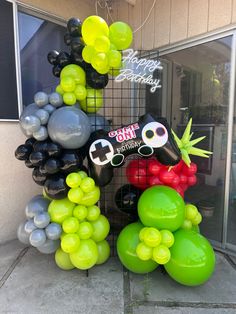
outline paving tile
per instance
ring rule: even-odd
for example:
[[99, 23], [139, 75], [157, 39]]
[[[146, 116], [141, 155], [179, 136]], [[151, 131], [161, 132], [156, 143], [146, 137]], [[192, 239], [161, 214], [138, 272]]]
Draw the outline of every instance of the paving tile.
[[235, 314], [236, 310], [234, 309], [228, 309], [216, 308], [212, 309], [200, 308], [192, 308], [188, 307], [184, 308], [172, 308], [174, 307], [169, 308], [154, 306], [141, 306], [137, 307], [134, 307], [133, 312], [133, 314]]

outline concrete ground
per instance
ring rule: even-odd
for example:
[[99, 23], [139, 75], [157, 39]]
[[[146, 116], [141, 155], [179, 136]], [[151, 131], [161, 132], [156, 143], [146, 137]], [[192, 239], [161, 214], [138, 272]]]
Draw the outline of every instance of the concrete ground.
[[55, 265], [53, 256], [44, 255], [31, 248], [26, 248], [17, 241], [13, 241], [0, 247], [0, 313], [51, 313], [75, 313], [98, 314], [170, 314], [231, 314], [236, 313], [236, 270], [235, 261], [228, 256], [217, 253], [217, 263], [215, 273], [205, 285], [197, 287], [184, 287], [173, 281], [165, 274], [159, 270], [147, 275], [136, 275], [124, 270], [117, 258], [111, 258], [106, 264], [95, 267], [87, 273], [80, 270], [62, 271]]

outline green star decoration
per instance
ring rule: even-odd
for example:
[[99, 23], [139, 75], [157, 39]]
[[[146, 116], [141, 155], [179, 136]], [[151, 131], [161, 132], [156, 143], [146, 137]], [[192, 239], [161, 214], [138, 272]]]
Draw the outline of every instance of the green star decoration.
[[207, 136], [204, 136], [191, 140], [193, 133], [191, 133], [192, 119], [193, 118], [191, 118], [188, 123], [184, 132], [181, 139], [180, 139], [172, 129], [172, 133], [177, 144], [181, 152], [182, 158], [186, 165], [190, 167], [191, 160], [189, 156], [189, 155], [193, 155], [206, 158], [209, 158], [212, 153], [212, 152], [195, 147], [194, 146], [205, 138]]

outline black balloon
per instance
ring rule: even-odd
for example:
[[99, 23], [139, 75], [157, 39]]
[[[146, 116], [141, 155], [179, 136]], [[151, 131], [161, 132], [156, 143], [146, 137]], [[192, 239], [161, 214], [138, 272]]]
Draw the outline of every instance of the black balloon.
[[44, 167], [45, 169], [48, 174], [54, 174], [59, 172], [60, 170], [61, 162], [58, 160], [54, 158], [50, 158], [45, 162]]
[[47, 147], [49, 142], [45, 141], [36, 141], [33, 146], [34, 153], [35, 152], [47, 152]]
[[109, 74], [99, 74], [95, 69], [91, 68], [88, 68], [86, 72], [86, 79], [87, 83], [91, 88], [98, 89], [103, 89], [107, 85], [109, 80], [108, 75]]
[[62, 68], [61, 66], [57, 64], [58, 65], [54, 65], [52, 71], [53, 75], [56, 77], [60, 77], [60, 75]]
[[26, 145], [30, 145], [33, 146], [36, 141], [36, 139], [32, 137], [33, 138], [28, 138], [25, 142]]
[[29, 145], [26, 144], [18, 146], [15, 152], [15, 157], [19, 160], [27, 160], [29, 157], [32, 151], [32, 146], [28, 144]]
[[51, 51], [50, 51], [47, 56], [48, 62], [53, 65], [56, 65], [57, 63], [57, 58], [59, 54], [59, 52], [55, 50]]
[[73, 38], [71, 41], [71, 48], [73, 52], [82, 53], [82, 51], [84, 47], [84, 45], [80, 38], [81, 37], [76, 37], [77, 38]]
[[31, 161], [27, 159], [26, 161], [25, 159], [25, 163], [26, 167], [30, 168], [34, 168], [35, 166], [30, 162]]
[[29, 159], [32, 164], [33, 165], [37, 167], [38, 166], [42, 165], [45, 161], [47, 157], [46, 153], [39, 151], [37, 152], [32, 152], [29, 157]]
[[35, 183], [36, 183], [41, 186], [43, 186], [47, 178], [45, 174], [44, 176], [39, 170], [40, 169], [36, 167], [36, 169], [35, 167], [32, 173], [32, 177]]
[[137, 211], [137, 204], [142, 191], [132, 185], [128, 184], [125, 185], [119, 188], [115, 195], [115, 202], [118, 208], [122, 211], [133, 216], [135, 218], [139, 217], [138, 216]]
[[80, 36], [81, 36], [81, 32], [82, 22], [77, 18], [71, 18], [67, 23], [67, 28], [71, 36], [75, 37]]
[[70, 56], [67, 52], [61, 51], [63, 52], [60, 52], [57, 58], [57, 64], [62, 68], [71, 63]]
[[60, 145], [56, 143], [50, 142], [51, 143], [47, 143], [47, 152], [50, 157], [57, 157], [61, 154], [62, 150], [62, 149]]
[[71, 41], [71, 37], [69, 33], [66, 33], [64, 36], [64, 42], [68, 47], [70, 45]]
[[60, 159], [62, 164], [60, 169], [64, 172], [72, 172], [78, 170], [82, 166], [83, 160], [82, 156], [78, 153], [76, 151], [70, 150], [64, 150], [64, 152], [62, 154]]
[[57, 199], [61, 199], [66, 197], [69, 190], [69, 187], [66, 185], [65, 178], [63, 175], [59, 175], [59, 174], [57, 175], [53, 175], [51, 178], [47, 179], [44, 185], [44, 189], [46, 193], [50, 198]]

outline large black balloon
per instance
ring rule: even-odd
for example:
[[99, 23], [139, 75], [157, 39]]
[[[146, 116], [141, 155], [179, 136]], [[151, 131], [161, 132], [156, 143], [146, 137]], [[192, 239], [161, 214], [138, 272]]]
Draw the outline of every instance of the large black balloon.
[[126, 184], [118, 189], [115, 195], [115, 202], [117, 206], [121, 211], [131, 215], [136, 218], [138, 217], [137, 210], [137, 204], [142, 191], [132, 185], [128, 184]]
[[86, 72], [86, 79], [87, 83], [91, 88], [98, 89], [103, 89], [107, 85], [109, 80], [108, 75], [109, 74], [99, 74], [95, 69], [91, 68], [88, 68]]
[[69, 46], [71, 42], [71, 38], [72, 39], [70, 34], [68, 33], [67, 32], [64, 36], [64, 43], [68, 46]]
[[50, 198], [57, 199], [62, 199], [66, 197], [69, 190], [69, 188], [66, 184], [65, 180], [65, 176], [64, 176], [60, 174], [56, 174], [58, 175], [53, 175], [51, 178], [47, 179], [44, 185], [44, 189], [46, 193]]
[[63, 52], [60, 52], [57, 58], [57, 64], [62, 68], [71, 63], [70, 56], [67, 52], [61, 51]]
[[59, 52], [55, 50], [51, 51], [50, 51], [47, 56], [48, 62], [53, 65], [56, 65], [57, 63], [57, 58], [59, 54]]
[[44, 167], [45, 169], [48, 174], [54, 174], [59, 172], [60, 170], [61, 163], [60, 160], [58, 160], [54, 158], [50, 158], [45, 162]]
[[62, 150], [61, 146], [59, 144], [51, 142], [49, 142], [48, 144], [47, 142], [47, 147], [46, 147], [48, 155], [51, 157], [57, 157], [61, 154]]
[[74, 37], [81, 36], [81, 32], [82, 22], [77, 18], [71, 18], [67, 23], [67, 28], [69, 32], [70, 35]]
[[81, 39], [79, 38], [81, 37], [75, 37], [77, 38], [73, 38], [71, 41], [71, 48], [73, 52], [82, 53], [82, 51], [84, 47], [84, 45]]
[[43, 186], [46, 181], [47, 178], [45, 174], [44, 176], [39, 170], [40, 169], [36, 167], [36, 169], [35, 167], [32, 173], [32, 177], [35, 183], [36, 183], [41, 186]]
[[36, 141], [36, 139], [32, 137], [33, 138], [28, 138], [25, 142], [26, 145], [30, 145], [33, 146]]
[[28, 144], [29, 145], [26, 144], [18, 146], [15, 152], [15, 157], [19, 160], [28, 160], [29, 157], [32, 151], [32, 146]]
[[32, 152], [29, 157], [29, 159], [32, 164], [33, 165], [37, 167], [38, 166], [42, 165], [45, 161], [47, 158], [47, 157], [46, 153], [39, 151], [35, 152]]
[[60, 77], [60, 75], [62, 68], [59, 64], [58, 64], [54, 65], [54, 66], [52, 70], [53, 75], [56, 77]]
[[66, 173], [72, 172], [78, 170], [82, 166], [83, 160], [82, 156], [80, 154], [73, 150], [64, 150], [64, 151], [61, 156], [60, 160], [61, 160], [62, 165], [60, 169], [64, 172], [68, 172]]
[[33, 146], [34, 153], [35, 152], [47, 152], [47, 149], [49, 142], [45, 141], [36, 141]]
[[71, 53], [71, 58], [72, 62], [82, 67], [83, 67], [85, 63], [82, 57], [82, 54], [79, 52], [80, 53], [74, 52]]

